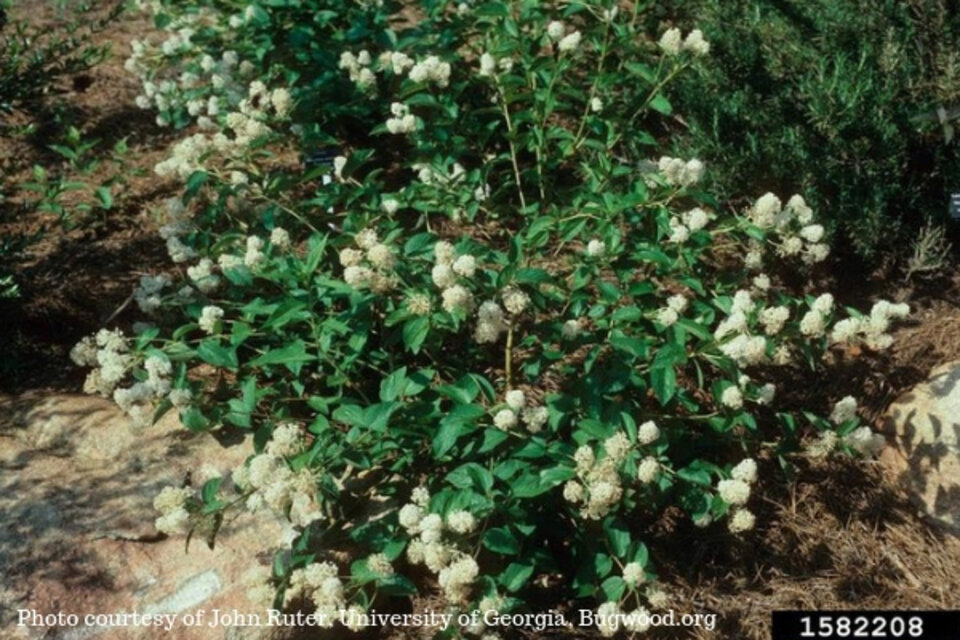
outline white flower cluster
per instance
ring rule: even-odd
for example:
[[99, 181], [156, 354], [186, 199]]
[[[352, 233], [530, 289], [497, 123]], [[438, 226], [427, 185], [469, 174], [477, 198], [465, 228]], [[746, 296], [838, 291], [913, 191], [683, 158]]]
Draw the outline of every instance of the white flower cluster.
[[507, 56], [498, 60], [489, 52], [485, 52], [480, 59], [480, 65], [479, 76], [484, 77], [490, 77], [495, 76], [498, 70], [502, 72], [509, 72], [513, 67], [513, 60]]
[[134, 299], [141, 311], [149, 315], [154, 313], [162, 304], [162, 299], [160, 294], [163, 289], [171, 284], [171, 279], [167, 276], [163, 274], [156, 276], [145, 275], [141, 277], [138, 285], [133, 294]]
[[305, 445], [300, 427], [292, 422], [276, 425], [270, 440], [266, 445], [263, 452], [250, 459], [247, 464], [235, 470], [232, 477], [235, 484], [249, 492], [246, 503], [247, 508], [253, 512], [266, 506], [279, 515], [288, 516], [291, 523], [296, 526], [305, 527], [314, 521], [321, 519], [323, 515], [315, 499], [317, 491], [317, 478], [308, 467], [294, 473], [285, 460], [300, 454], [304, 449]]
[[[268, 116], [268, 107], [272, 107], [277, 117], [286, 117], [293, 105], [288, 91], [284, 89], [273, 90], [272, 94], [261, 81], [255, 80], [247, 87], [247, 96], [239, 100], [238, 110], [227, 113], [225, 117], [226, 126], [233, 134], [233, 139], [221, 131], [210, 137], [200, 133], [192, 135], [174, 146], [173, 156], [155, 165], [154, 172], [163, 177], [174, 176], [185, 179], [195, 171], [204, 169], [206, 160], [214, 156], [227, 159], [239, 157], [247, 151], [253, 142], [272, 134], [273, 130], [264, 121]], [[250, 180], [244, 173], [234, 171], [231, 176], [233, 184], [244, 185]], [[220, 112], [219, 103], [212, 97], [207, 105], [210, 111]]]
[[245, 571], [241, 578], [241, 583], [245, 588], [245, 594], [251, 603], [266, 608], [271, 607], [274, 599], [275, 591], [275, 587], [272, 580], [272, 574], [269, 568], [261, 565], [257, 565]]
[[201, 161], [212, 148], [212, 142], [204, 135], [199, 133], [188, 137], [175, 145], [172, 156], [156, 165], [153, 169], [157, 175], [163, 177], [176, 176], [184, 180], [194, 172], [203, 168]]
[[581, 505], [580, 513], [582, 517], [595, 520], [601, 519], [611, 512], [624, 494], [619, 471], [620, 466], [633, 449], [633, 445], [624, 432], [618, 432], [604, 441], [604, 456], [598, 461], [591, 446], [582, 444], [574, 454], [578, 479], [569, 481], [565, 484], [563, 492], [564, 498], [571, 503]]
[[546, 407], [538, 405], [531, 405], [527, 403], [526, 394], [521, 390], [515, 389], [507, 392], [505, 398], [506, 407], [499, 410], [494, 414], [493, 423], [499, 429], [506, 431], [513, 429], [521, 419], [529, 433], [537, 433], [541, 431], [549, 418], [549, 412]]
[[586, 252], [587, 256], [591, 258], [602, 258], [606, 253], [606, 245], [601, 239], [593, 238], [587, 243]]
[[215, 264], [208, 258], [202, 258], [197, 264], [187, 268], [187, 276], [191, 280], [198, 290], [205, 294], [211, 293], [219, 287], [220, 283], [220, 277], [214, 274]]
[[392, 73], [398, 76], [404, 74], [406, 70], [414, 65], [413, 59], [401, 52], [396, 52], [386, 51], [380, 55], [378, 59], [381, 69], [391, 69]]
[[[739, 290], [735, 294], [729, 315], [720, 322], [714, 332], [714, 338], [721, 343], [719, 347], [722, 353], [733, 359], [741, 366], [746, 366], [760, 364], [766, 360], [767, 341], [765, 337], [752, 335], [750, 331], [748, 316], [757, 308], [749, 291]], [[733, 408], [736, 403], [730, 404], [723, 403]], [[736, 391], [729, 391], [732, 398]]]
[[551, 21], [547, 27], [547, 34], [550, 39], [556, 42], [558, 52], [571, 52], [576, 50], [580, 45], [582, 34], [576, 30], [567, 34], [565, 25], [560, 21]]
[[292, 572], [289, 585], [285, 592], [284, 606], [292, 606], [300, 600], [309, 599], [315, 607], [316, 624], [328, 628], [332, 627], [339, 618], [341, 611], [346, 611], [348, 616], [350, 611], [359, 611], [355, 604], [347, 609], [344, 583], [340, 580], [337, 566], [330, 562], [315, 562]]
[[430, 82], [441, 88], [446, 88], [449, 84], [451, 72], [451, 67], [450, 63], [441, 61], [436, 55], [431, 55], [413, 65], [408, 74], [409, 79], [415, 82], [420, 83]]
[[660, 462], [654, 456], [647, 456], [642, 460], [638, 466], [637, 477], [638, 481], [643, 484], [648, 484], [653, 482], [659, 475], [661, 468]]
[[642, 565], [636, 562], [630, 562], [623, 566], [622, 572], [623, 580], [628, 586], [632, 588], [644, 583], [646, 580], [646, 574]]
[[[235, 105], [243, 98], [242, 78], [251, 76], [256, 68], [248, 61], [240, 62], [236, 51], [224, 51], [219, 61], [208, 54], [199, 55], [199, 49], [190, 43], [201, 15], [183, 15], [166, 29], [173, 32], [158, 48], [148, 42], [135, 40], [132, 44], [132, 54], [125, 64], [125, 68], [140, 79], [143, 93], [136, 98], [136, 104], [143, 109], [157, 108], [160, 112], [156, 119], [159, 126], [169, 126], [168, 111], [184, 108], [194, 118], [201, 129], [216, 129], [215, 119], [220, 115], [222, 102]], [[292, 109], [292, 100], [288, 89], [277, 89], [269, 97], [279, 118], [286, 118]], [[155, 79], [167, 69], [184, 69], [177, 78]], [[171, 57], [176, 61], [164, 60]]]
[[857, 411], [857, 400], [851, 396], [846, 396], [835, 404], [831, 413], [830, 419], [834, 424], [839, 425], [854, 419]]
[[447, 600], [452, 603], [464, 600], [469, 596], [472, 585], [479, 574], [479, 567], [473, 557], [461, 551], [453, 541], [443, 539], [445, 531], [460, 536], [472, 533], [476, 528], [476, 520], [472, 514], [464, 510], [450, 512], [445, 523], [441, 515], [428, 512], [429, 494], [423, 487], [414, 490], [411, 501], [400, 509], [398, 516], [400, 525], [413, 537], [407, 548], [407, 558], [412, 564], [425, 566], [438, 577], [438, 582]]
[[184, 263], [197, 257], [197, 253], [180, 239], [195, 230], [185, 206], [179, 197], [171, 197], [165, 201], [167, 223], [160, 227], [159, 234], [166, 242], [168, 253], [172, 261], [176, 263]]
[[391, 106], [391, 112], [393, 116], [386, 121], [386, 127], [391, 134], [406, 134], [416, 131], [417, 125], [417, 118], [409, 112], [409, 108], [402, 103], [394, 102]]
[[443, 169], [439, 170], [427, 164], [421, 163], [415, 163], [411, 166], [417, 173], [418, 180], [425, 185], [432, 186], [441, 186], [452, 187], [465, 178], [466, 174], [464, 167], [459, 162], [454, 162], [449, 171]]
[[669, 55], [678, 55], [683, 51], [688, 52], [696, 56], [706, 55], [710, 49], [710, 44], [704, 38], [702, 32], [698, 29], [691, 31], [684, 39], [680, 30], [676, 28], [672, 28], [663, 33], [658, 44], [663, 51]]
[[656, 315], [656, 321], [668, 328], [677, 322], [682, 314], [687, 309], [689, 302], [686, 297], [680, 294], [677, 294], [668, 298], [666, 306], [657, 310]]
[[806, 448], [808, 457], [816, 458], [822, 458], [827, 456], [836, 449], [839, 439], [835, 431], [828, 430], [822, 432], [818, 439], [808, 444]]
[[396, 287], [398, 280], [393, 271], [398, 261], [392, 249], [380, 241], [376, 232], [372, 229], [365, 229], [356, 234], [355, 241], [357, 248], [343, 248], [339, 254], [339, 262], [344, 269], [343, 278], [346, 283], [357, 289], [368, 288], [375, 293], [381, 294], [389, 291]]
[[[452, 244], [445, 241], [438, 241], [434, 247], [434, 266], [431, 272], [432, 281], [441, 290], [442, 306], [448, 313], [469, 313], [474, 306], [473, 296], [467, 288], [458, 283], [460, 278], [470, 279], [475, 276], [477, 265], [476, 258], [470, 254], [458, 255]], [[503, 326], [497, 322], [502, 320], [502, 312], [495, 303], [486, 303], [482, 306], [481, 325], [485, 319], [489, 326], [484, 331], [495, 334], [492, 339], [484, 341], [495, 341]], [[477, 338], [480, 342], [481, 334], [478, 326]]]
[[565, 340], [574, 340], [581, 334], [583, 327], [580, 319], [570, 319], [565, 321], [561, 329], [561, 337]]
[[618, 603], [610, 601], [601, 604], [593, 615], [593, 619], [602, 637], [614, 637], [621, 629], [633, 634], [646, 632], [651, 627], [650, 613], [647, 609], [641, 606], [629, 613], [623, 611]]
[[178, 535], [187, 533], [190, 527], [191, 515], [187, 508], [188, 501], [193, 497], [193, 491], [188, 488], [178, 488], [167, 486], [155, 498], [153, 504], [155, 510], [162, 514], [155, 521], [155, 528], [162, 533], [169, 535]]
[[71, 351], [70, 356], [73, 362], [79, 366], [90, 366], [94, 368], [87, 376], [84, 386], [84, 392], [92, 394], [96, 393], [105, 397], [109, 397], [118, 383], [122, 380], [133, 365], [133, 356], [128, 353], [128, 344], [122, 332], [118, 329], [112, 330], [102, 329], [94, 335], [83, 338]]
[[891, 335], [887, 333], [891, 320], [904, 318], [911, 312], [907, 303], [893, 304], [882, 299], [873, 305], [870, 315], [866, 317], [844, 319], [836, 322], [830, 335], [831, 342], [845, 344], [861, 341], [873, 350], [883, 350], [891, 346], [893, 339]]
[[388, 577], [394, 575], [395, 572], [392, 564], [385, 554], [381, 553], [369, 555], [366, 561], [367, 567], [373, 573], [383, 577]]
[[[690, 236], [690, 234], [703, 229], [710, 220], [710, 215], [699, 207], [683, 213], [679, 219], [675, 215], [669, 220], [670, 232], [669, 241], [678, 244], [685, 242]], [[689, 161], [699, 163], [698, 159]], [[689, 177], [677, 179], [690, 179], [690, 175]]]
[[370, 54], [366, 50], [362, 50], [356, 55], [348, 51], [342, 52], [339, 61], [339, 68], [347, 71], [350, 79], [361, 91], [372, 92], [376, 90], [376, 78], [370, 67], [372, 60]]
[[201, 330], [208, 334], [212, 334], [216, 332], [216, 327], [217, 323], [224, 315], [224, 310], [218, 306], [212, 305], [207, 305], [202, 308], [200, 316], [198, 320], [198, 324]]
[[658, 167], [668, 185], [672, 186], [687, 187], [692, 186], [699, 182], [702, 178], [704, 170], [704, 163], [698, 159], [684, 160], [667, 156], [662, 156], [658, 162]]
[[[782, 257], [791, 257], [800, 256], [807, 265], [821, 262], [829, 256], [829, 245], [823, 242], [825, 231], [821, 225], [813, 223], [813, 212], [800, 195], [793, 195], [784, 207], [778, 197], [771, 193], [766, 193], [758, 199], [748, 213], [751, 222], [762, 229], [772, 231], [780, 237], [775, 243], [777, 252]], [[752, 263], [752, 268], [759, 268], [762, 259], [753, 256], [747, 263]]]
[[755, 516], [748, 510], [744, 506], [749, 499], [751, 491], [751, 485], [757, 481], [757, 464], [752, 458], [746, 458], [731, 469], [731, 478], [722, 480], [717, 483], [717, 492], [721, 499], [734, 508], [730, 516], [728, 527], [731, 533], [740, 533], [753, 529], [755, 522]]
[[882, 435], [875, 433], [867, 426], [861, 426], [843, 437], [843, 443], [864, 457], [874, 457], [878, 455], [885, 445], [885, 439]]
[[166, 397], [176, 408], [190, 405], [192, 395], [189, 389], [172, 389], [172, 365], [165, 356], [155, 355], [148, 356], [142, 363], [148, 377], [127, 388], [118, 385], [135, 365], [134, 356], [128, 352], [128, 344], [121, 331], [102, 329], [94, 335], [83, 338], [71, 351], [71, 359], [76, 365], [93, 367], [85, 380], [84, 392], [113, 398], [114, 402], [130, 417], [134, 428], [142, 428], [151, 425], [154, 409], [154, 403]]
[[[860, 426], [841, 438], [833, 431], [824, 431], [819, 438], [808, 446], [808, 454], [813, 457], [823, 457], [834, 451], [841, 442], [864, 457], [874, 457], [881, 451], [885, 444], [885, 438], [880, 434], [874, 433], [869, 426]], [[839, 426], [854, 420], [857, 416], [857, 402], [852, 396], [846, 396], [835, 404], [830, 415], [830, 421]]]

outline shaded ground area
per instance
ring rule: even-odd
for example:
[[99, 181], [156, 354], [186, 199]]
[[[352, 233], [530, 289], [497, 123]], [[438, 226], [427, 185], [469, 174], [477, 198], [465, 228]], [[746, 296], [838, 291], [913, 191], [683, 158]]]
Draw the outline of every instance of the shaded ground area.
[[[804, 463], [795, 481], [788, 481], [774, 460], [761, 461], [764, 502], [750, 503], [758, 518], [757, 530], [733, 546], [729, 535], [710, 536], [668, 513], [646, 536], [661, 577], [679, 612], [719, 613], [719, 627], [713, 631], [660, 629], [651, 638], [767, 638], [771, 611], [779, 609], [960, 609], [960, 540], [940, 534], [923, 522], [881, 462]], [[65, 232], [50, 219], [17, 217], [10, 201], [0, 206], [0, 234], [30, 233], [45, 225], [48, 233], [13, 264], [22, 293], [21, 299], [0, 300], [0, 390], [11, 394], [79, 390], [84, 373], [73, 368], [66, 355], [79, 338], [103, 326], [109, 318], [126, 327], [137, 317], [126, 303], [140, 275], [170, 268], [150, 210], [175, 192], [150, 172], [177, 134], [154, 126], [151, 115], [133, 106], [137, 83], [122, 67], [131, 39], [150, 31], [148, 20], [126, 15], [102, 36], [114, 44], [115, 57], [93, 71], [80, 89], [67, 96], [68, 106], [89, 137], [102, 139], [104, 149], [129, 134], [131, 173], [117, 208], [99, 225]], [[907, 288], [894, 285], [890, 274], [880, 273], [866, 279], [851, 269], [839, 268], [842, 277], [827, 284], [843, 303], [865, 308], [879, 295], [908, 301], [916, 313], [895, 333], [895, 347], [887, 354], [837, 353], [828, 368], [814, 372], [794, 370], [777, 386], [782, 410], [803, 406], [828, 413], [831, 403], [847, 394], [859, 397], [867, 418], [877, 423], [892, 399], [921, 380], [938, 364], [960, 359], [960, 273], [920, 287]], [[7, 182], [25, 179], [33, 162], [50, 161], [49, 152], [39, 138], [0, 150]], [[421, 630], [389, 630], [383, 635], [395, 638], [425, 637]], [[558, 635], [516, 631], [516, 638], [572, 637], [568, 631]], [[43, 508], [29, 515], [29, 522], [46, 522]], [[422, 609], [432, 605], [427, 598], [413, 606]], [[80, 500], [85, 492], [73, 490], [69, 495]], [[10, 496], [21, 488], [4, 484]], [[583, 630], [581, 637], [599, 637], [595, 632]], [[0, 433], [0, 447], [9, 434]], [[134, 166], [146, 171], [135, 176]]]
[[[157, 227], [152, 212], [164, 198], [173, 195], [172, 186], [156, 179], [151, 167], [166, 156], [166, 149], [180, 134], [155, 126], [152, 114], [133, 105], [138, 87], [136, 79], [122, 68], [131, 40], [151, 32], [150, 20], [129, 13], [113, 23], [97, 40], [111, 44], [113, 57], [77, 78], [60, 81], [67, 92], [59, 97], [52, 95], [29, 115], [39, 128], [29, 137], [0, 138], [0, 179], [9, 199], [0, 201], [0, 237], [34, 236], [38, 237], [4, 266], [15, 274], [21, 295], [14, 299], [0, 299], [0, 348], [5, 355], [0, 364], [0, 389], [13, 393], [29, 389], [76, 390], [83, 377], [65, 357], [79, 338], [97, 329], [123, 305], [141, 275], [170, 266], [162, 243], [152, 231]], [[36, 196], [21, 187], [32, 179], [32, 166], [45, 165], [51, 175], [69, 170], [60, 158], [48, 146], [59, 142], [70, 123], [81, 130], [84, 140], [100, 140], [94, 152], [102, 164], [82, 180], [97, 185], [117, 171], [107, 158], [115, 143], [126, 137], [129, 149], [122, 172], [126, 183], [114, 191], [114, 209], [68, 232], [54, 216], [33, 212], [27, 203]], [[31, 18], [40, 23], [59, 19], [51, 3], [35, 7], [31, 2]], [[62, 196], [69, 213], [83, 198], [79, 192]], [[22, 124], [28, 120], [25, 114], [13, 113], [9, 123]], [[97, 15], [109, 12], [113, 2], [99, 5]], [[14, 17], [26, 10], [23, 3], [10, 14]]]

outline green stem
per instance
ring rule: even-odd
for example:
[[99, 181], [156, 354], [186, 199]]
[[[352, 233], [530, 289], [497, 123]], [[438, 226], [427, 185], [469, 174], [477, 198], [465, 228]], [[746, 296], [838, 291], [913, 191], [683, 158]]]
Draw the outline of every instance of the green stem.
[[512, 358], [513, 336], [513, 327], [512, 322], [508, 329], [505, 353], [505, 386], [506, 390], [510, 390], [512, 387]]

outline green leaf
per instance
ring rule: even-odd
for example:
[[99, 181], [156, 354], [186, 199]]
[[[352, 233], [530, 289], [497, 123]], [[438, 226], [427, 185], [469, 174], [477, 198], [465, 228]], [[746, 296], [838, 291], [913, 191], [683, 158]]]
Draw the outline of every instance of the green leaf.
[[391, 402], [403, 395], [408, 383], [406, 367], [402, 367], [395, 371], [381, 381], [380, 390], [380, 399], [384, 402]]
[[486, 469], [477, 463], [473, 462], [469, 462], [464, 464], [450, 472], [446, 477], [446, 480], [455, 487], [463, 489], [471, 488], [482, 494], [488, 493], [492, 489], [494, 481], [492, 474]]
[[672, 366], [659, 366], [651, 369], [651, 385], [661, 405], [666, 405], [673, 397], [676, 391], [677, 385], [676, 373]]
[[617, 602], [623, 595], [626, 589], [626, 584], [622, 577], [618, 576], [611, 576], [605, 580], [601, 585], [601, 589], [604, 593], [608, 601]]
[[553, 487], [544, 485], [539, 475], [528, 472], [519, 477], [516, 481], [512, 483], [511, 492], [514, 497], [521, 498], [526, 498], [535, 497], [548, 491]]
[[658, 93], [649, 104], [652, 109], [664, 115], [672, 115], [672, 106], [668, 99], [662, 94]]
[[604, 528], [611, 546], [618, 558], [625, 558], [629, 550], [631, 539], [629, 531], [621, 521], [615, 518], [610, 518], [605, 521]]
[[260, 367], [268, 365], [282, 364], [287, 366], [293, 373], [298, 373], [301, 365], [306, 362], [316, 359], [315, 356], [311, 355], [306, 352], [306, 343], [302, 340], [299, 339], [278, 349], [270, 349], [249, 363], [253, 367]]
[[522, 268], [517, 271], [515, 275], [514, 281], [521, 284], [540, 284], [550, 282], [552, 279], [550, 275], [546, 270], [538, 268]]
[[186, 187], [183, 198], [183, 202], [186, 203], [190, 201], [199, 191], [206, 182], [208, 178], [208, 174], [203, 171], [195, 171], [187, 178]]
[[633, 322], [642, 318], [643, 314], [642, 310], [635, 305], [619, 307], [612, 315], [611, 319], [613, 323], [626, 323]]
[[515, 555], [519, 553], [521, 549], [521, 545], [519, 541], [511, 531], [506, 527], [488, 529], [485, 533], [483, 539], [483, 545], [487, 548], [497, 553], [508, 555]]
[[218, 340], [213, 337], [202, 342], [197, 350], [197, 356], [205, 362], [215, 366], [235, 370], [239, 367], [238, 361], [235, 348], [228, 348], [219, 344]]
[[594, 557], [594, 567], [598, 578], [606, 577], [612, 571], [613, 565], [613, 559], [607, 554], [597, 552]]
[[403, 341], [406, 348], [413, 353], [419, 353], [420, 350], [429, 332], [429, 319], [421, 316], [407, 321], [403, 327]]
[[202, 500], [206, 503], [212, 503], [216, 501], [216, 496], [223, 481], [222, 476], [208, 480], [204, 485], [201, 491]]
[[546, 469], [540, 472], [540, 479], [541, 487], [548, 490], [561, 484], [572, 478], [577, 474], [574, 468], [559, 466], [550, 469]]
[[198, 408], [194, 407], [190, 407], [185, 410], [181, 411], [180, 415], [181, 423], [189, 430], [195, 432], [204, 431], [210, 427], [210, 422]]
[[112, 208], [113, 204], [113, 197], [110, 188], [105, 186], [100, 186], [95, 189], [95, 192], [100, 202], [101, 208], [108, 210]]
[[532, 564], [511, 563], [498, 577], [499, 582], [508, 592], [515, 592], [522, 588], [528, 581], [533, 574], [534, 568]]
[[415, 595], [417, 591], [415, 584], [405, 576], [398, 574], [385, 577], [379, 577], [377, 580], [377, 587], [380, 592], [386, 595], [392, 596], [405, 597]]
[[676, 475], [680, 478], [687, 481], [701, 486], [708, 487], [712, 486], [711, 475], [707, 470], [691, 464], [690, 466], [677, 470]]
[[484, 438], [481, 446], [478, 452], [482, 454], [490, 452], [509, 438], [509, 435], [505, 432], [499, 429], [493, 428], [487, 428], [484, 433]]
[[485, 410], [481, 407], [474, 405], [463, 405], [458, 407], [442, 420], [438, 431], [432, 442], [433, 453], [438, 458], [444, 456], [456, 443], [460, 437], [472, 433], [477, 428], [473, 422], [480, 416], [485, 414]]

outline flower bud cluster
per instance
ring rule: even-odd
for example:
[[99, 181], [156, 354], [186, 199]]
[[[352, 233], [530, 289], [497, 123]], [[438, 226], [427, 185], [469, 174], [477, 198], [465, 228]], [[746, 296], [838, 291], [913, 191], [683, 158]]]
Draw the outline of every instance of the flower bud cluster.
[[367, 288], [375, 293], [382, 294], [395, 288], [398, 280], [394, 272], [397, 262], [393, 249], [380, 241], [376, 231], [368, 228], [357, 233], [354, 240], [357, 248], [343, 248], [339, 254], [339, 262], [344, 269], [343, 278], [346, 283], [357, 289]]
[[[748, 219], [756, 226], [772, 234], [776, 238], [773, 242], [779, 257], [800, 257], [804, 263], [812, 265], [823, 261], [829, 256], [829, 245], [824, 242], [825, 231], [822, 225], [815, 224], [813, 211], [800, 195], [791, 196], [785, 207], [778, 197], [771, 193], [766, 193], [757, 200], [748, 212]], [[757, 256], [748, 256], [748, 268], [759, 268], [762, 263], [762, 258]]]
[[313, 471], [307, 467], [295, 472], [287, 463], [287, 459], [297, 456], [305, 450], [305, 444], [300, 426], [293, 423], [283, 423], [276, 426], [263, 452], [250, 459], [247, 464], [236, 469], [233, 474], [234, 483], [249, 493], [245, 504], [251, 512], [266, 507], [279, 515], [287, 517], [294, 526], [305, 527], [312, 522], [324, 517], [316, 501], [317, 481]]
[[188, 532], [191, 522], [191, 514], [188, 508], [193, 500], [193, 491], [188, 488], [179, 488], [167, 486], [155, 498], [153, 503], [154, 509], [162, 514], [155, 521], [155, 528], [162, 533], [169, 535], [180, 535]]
[[496, 411], [493, 418], [494, 426], [501, 430], [508, 431], [515, 428], [521, 420], [529, 433], [537, 433], [541, 431], [549, 419], [549, 410], [541, 405], [532, 405], [527, 402], [526, 394], [521, 390], [515, 389], [507, 392], [505, 398], [505, 406]]
[[757, 480], [757, 464], [753, 459], [747, 458], [738, 463], [731, 471], [729, 479], [720, 480], [717, 484], [717, 492], [721, 499], [733, 508], [727, 525], [731, 533], [740, 533], [753, 529], [755, 522], [755, 515], [744, 507], [750, 498], [751, 487]]
[[702, 178], [704, 170], [704, 166], [703, 162], [697, 159], [692, 159], [687, 161], [677, 158], [666, 156], [662, 156], [658, 162], [658, 167], [668, 185], [676, 187], [689, 187], [698, 183]]
[[339, 64], [339, 68], [348, 72], [350, 80], [355, 84], [358, 89], [365, 92], [372, 93], [376, 91], [376, 77], [370, 66], [372, 61], [369, 51], [362, 50], [357, 54], [347, 51], [341, 53]]
[[[474, 277], [477, 265], [475, 257], [468, 255], [458, 255], [451, 243], [444, 241], [438, 241], [434, 247], [434, 257], [435, 263], [431, 273], [432, 282], [441, 290], [442, 304], [443, 309], [449, 313], [459, 313], [468, 314], [473, 308], [474, 304], [473, 295], [466, 287], [459, 283], [459, 278], [470, 279]], [[488, 304], [484, 312], [490, 323], [495, 321], [496, 313]], [[495, 332], [499, 335], [499, 330]]]
[[684, 38], [681, 31], [676, 28], [672, 28], [664, 32], [659, 41], [659, 46], [667, 55], [674, 56], [678, 55], [682, 52], [688, 52], [696, 56], [702, 56], [708, 54], [710, 50], [710, 44], [705, 39], [701, 31], [698, 29], [693, 30]]
[[410, 503], [403, 506], [399, 512], [399, 523], [413, 537], [407, 548], [407, 558], [412, 564], [425, 566], [435, 575], [446, 599], [453, 604], [468, 599], [474, 582], [479, 574], [479, 567], [473, 557], [457, 548], [457, 540], [474, 532], [477, 525], [475, 517], [465, 510], [453, 511], [447, 515], [446, 523], [440, 515], [429, 512], [429, 494], [423, 487], [414, 490]]
[[316, 608], [315, 613], [316, 625], [327, 628], [332, 627], [339, 618], [340, 612], [348, 607], [345, 592], [345, 587], [339, 576], [337, 566], [330, 562], [315, 562], [291, 572], [290, 581], [284, 595], [284, 606], [292, 606], [296, 603], [308, 598]]
[[884, 300], [874, 303], [869, 316], [840, 320], [834, 326], [830, 335], [831, 343], [848, 344], [861, 342], [873, 350], [883, 350], [889, 347], [893, 341], [892, 336], [887, 332], [890, 326], [891, 320], [904, 318], [909, 314], [910, 308], [906, 303], [894, 304]]

